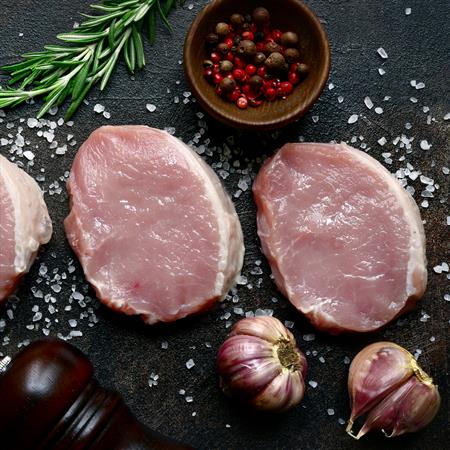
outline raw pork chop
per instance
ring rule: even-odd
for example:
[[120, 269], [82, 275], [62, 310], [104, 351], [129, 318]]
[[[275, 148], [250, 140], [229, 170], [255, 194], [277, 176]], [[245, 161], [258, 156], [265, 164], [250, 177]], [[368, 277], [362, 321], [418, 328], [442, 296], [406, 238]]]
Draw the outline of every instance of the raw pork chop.
[[287, 144], [264, 165], [257, 177], [253, 190], [258, 209], [258, 231], [264, 252], [268, 259], [279, 288], [299, 310], [309, 318], [317, 328], [335, 333], [346, 331], [366, 332], [378, 329], [415, 304], [423, 296], [427, 280], [424, 231], [418, 208], [413, 199], [384, 167], [369, 155], [343, 144]]
[[124, 313], [141, 315], [146, 323], [169, 322], [206, 309], [224, 297], [235, 281], [242, 266], [244, 249], [241, 227], [233, 205], [214, 172], [185, 144], [165, 132], [143, 126], [110, 126], [97, 129], [81, 147], [74, 161], [68, 183], [71, 199], [71, 211], [64, 224], [69, 242], [81, 261], [86, 277], [95, 288], [100, 299], [109, 306]]
[[52, 232], [52, 226], [41, 190], [32, 177], [0, 155], [0, 302], [13, 292], [19, 280], [29, 269], [41, 244], [45, 244], [50, 240]]

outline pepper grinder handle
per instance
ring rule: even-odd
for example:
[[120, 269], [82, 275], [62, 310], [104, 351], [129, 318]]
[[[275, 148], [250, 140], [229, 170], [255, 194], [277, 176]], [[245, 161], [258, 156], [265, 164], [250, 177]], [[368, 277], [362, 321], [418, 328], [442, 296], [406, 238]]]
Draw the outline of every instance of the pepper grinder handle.
[[168, 439], [144, 426], [133, 415], [117, 392], [107, 390], [101, 387], [93, 377], [93, 366], [85, 355], [73, 346], [61, 340], [50, 339], [35, 342], [16, 356], [0, 376], [0, 449], [5, 450], [174, 450], [187, 450], [192, 448]]

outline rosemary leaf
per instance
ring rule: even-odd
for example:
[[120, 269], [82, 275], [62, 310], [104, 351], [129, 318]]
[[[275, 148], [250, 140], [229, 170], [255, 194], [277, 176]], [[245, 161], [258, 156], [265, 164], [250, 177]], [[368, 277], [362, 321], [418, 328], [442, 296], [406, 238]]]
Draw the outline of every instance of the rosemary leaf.
[[[38, 115], [39, 119], [55, 105], [61, 105], [70, 95], [71, 101], [65, 117], [71, 118], [93, 86], [99, 81], [101, 91], [105, 88], [109, 80], [121, 54], [123, 54], [128, 70], [132, 73], [146, 64], [141, 31], [144, 18], [147, 25], [150, 43], [154, 44], [156, 35], [156, 18], [158, 14], [166, 28], [171, 31], [168, 15], [176, 6], [176, 0], [104, 0], [101, 4], [90, 5], [99, 15], [82, 14], [86, 19], [75, 29], [57, 36], [63, 45], [46, 45], [42, 51], [24, 53], [22, 61], [1, 68], [9, 77], [8, 87], [0, 90], [0, 108], [12, 108], [32, 98], [44, 96], [44, 103]], [[19, 88], [12, 87], [20, 83]]]

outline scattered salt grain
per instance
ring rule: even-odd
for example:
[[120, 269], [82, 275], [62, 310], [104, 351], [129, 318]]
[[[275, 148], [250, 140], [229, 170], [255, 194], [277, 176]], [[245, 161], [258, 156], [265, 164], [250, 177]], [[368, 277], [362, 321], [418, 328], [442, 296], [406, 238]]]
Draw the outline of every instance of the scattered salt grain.
[[378, 71], [381, 76], [385, 74], [387, 72], [382, 68], [378, 68]]
[[315, 389], [318, 385], [318, 383], [316, 381], [310, 380], [308, 383], [311, 387]]
[[292, 321], [286, 320], [284, 323], [285, 327], [291, 329], [294, 327], [294, 322]]
[[420, 144], [420, 148], [423, 150], [429, 150], [432, 146], [432, 144], [429, 144], [427, 140], [421, 140]]
[[73, 328], [75, 328], [77, 325], [77, 321], [74, 319], [70, 319], [68, 322], [70, 327]]
[[146, 109], [150, 112], [154, 112], [156, 110], [156, 106], [154, 104], [150, 104], [150, 103], [146, 105]]
[[372, 109], [374, 105], [371, 99], [367, 96], [366, 98], [365, 96], [364, 102], [366, 106], [368, 109]]
[[384, 136], [382, 137], [377, 141], [380, 146], [384, 146], [387, 142], [387, 140]]
[[307, 334], [303, 335], [303, 340], [306, 342], [314, 341], [315, 339], [315, 334], [311, 333], [312, 334]]
[[26, 150], [28, 151], [23, 152], [23, 156], [30, 161], [32, 161], [35, 157], [34, 153], [30, 151]]
[[329, 408], [328, 410], [327, 408], [327, 413], [329, 416], [333, 416], [335, 413], [335, 412], [333, 408]]
[[354, 114], [350, 116], [348, 120], [348, 124], [353, 124], [357, 122], [359, 118], [360, 117], [356, 114]]
[[188, 368], [189, 370], [195, 366], [195, 363], [193, 359], [189, 359], [186, 363], [187, 370]]
[[446, 121], [450, 120], [450, 112], [449, 112], [445, 114], [444, 119]]
[[381, 47], [377, 49], [377, 53], [379, 54], [381, 58], [386, 59], [388, 58], [388, 55], [384, 49], [384, 48]]
[[105, 106], [98, 103], [94, 106], [94, 109], [93, 107], [94, 112], [99, 113], [99, 114], [104, 112], [105, 110]]
[[192, 396], [186, 396], [185, 399], [186, 402], [189, 403], [193, 402], [193, 400], [194, 400]]
[[[338, 99], [338, 103], [343, 103], [344, 99], [344, 97], [343, 96], [339, 96]], [[450, 116], [450, 113], [449, 114]]]
[[384, 112], [383, 108], [379, 107], [376, 107], [374, 111], [377, 113], [375, 114], [382, 114]]
[[408, 7], [409, 8], [405, 8], [405, 15], [411, 15], [412, 9]]

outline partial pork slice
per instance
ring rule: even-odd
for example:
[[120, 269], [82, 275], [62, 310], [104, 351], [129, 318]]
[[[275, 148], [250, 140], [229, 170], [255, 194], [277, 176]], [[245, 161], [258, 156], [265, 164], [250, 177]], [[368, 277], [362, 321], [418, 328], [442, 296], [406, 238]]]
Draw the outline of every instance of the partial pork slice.
[[258, 209], [258, 231], [264, 252], [270, 263], [277, 285], [285, 296], [320, 329], [335, 333], [347, 331], [366, 332], [380, 328], [414, 305], [424, 295], [427, 279], [424, 231], [418, 208], [413, 199], [381, 164], [365, 153], [343, 144], [287, 144], [263, 166], [254, 184], [253, 190]]
[[224, 297], [234, 283], [242, 268], [244, 248], [241, 228], [234, 206], [212, 169], [185, 144], [163, 131], [143, 126], [107, 126], [94, 131], [78, 152], [72, 167], [68, 183], [71, 199], [71, 211], [65, 222], [66, 234], [83, 267], [86, 277], [95, 289], [100, 300], [112, 308], [130, 315], [141, 315], [146, 323], [170, 322], [207, 309]]
[[19, 280], [29, 269], [41, 244], [45, 244], [50, 240], [52, 233], [52, 224], [40, 188], [33, 178], [4, 157], [0, 155], [0, 302], [13, 292]]

